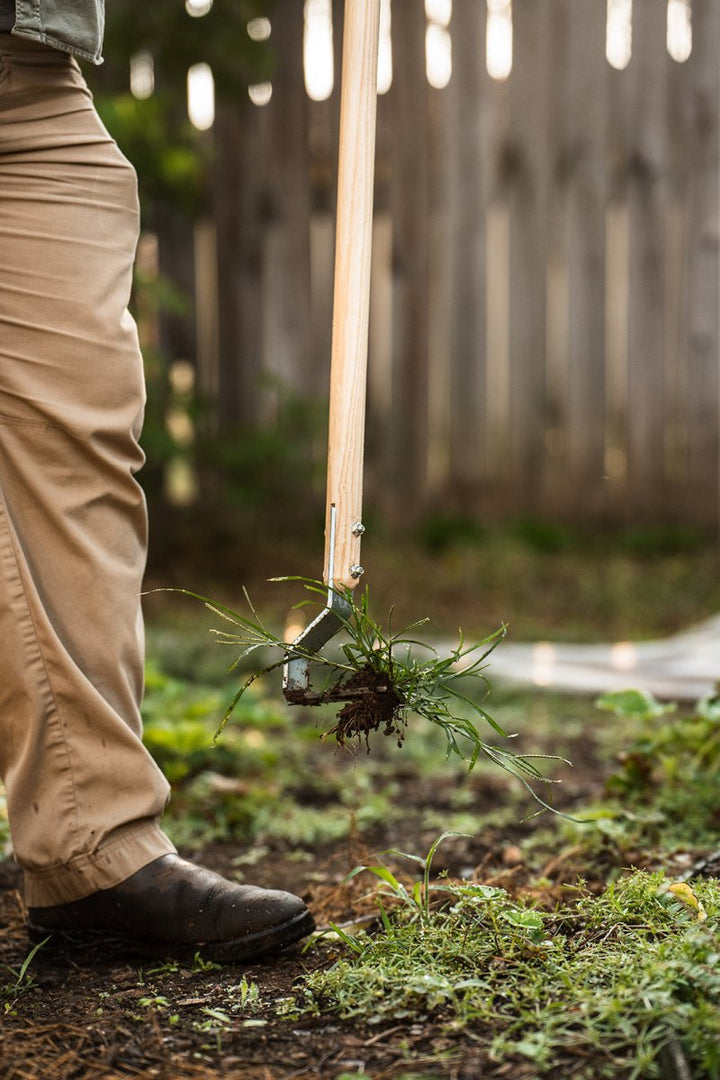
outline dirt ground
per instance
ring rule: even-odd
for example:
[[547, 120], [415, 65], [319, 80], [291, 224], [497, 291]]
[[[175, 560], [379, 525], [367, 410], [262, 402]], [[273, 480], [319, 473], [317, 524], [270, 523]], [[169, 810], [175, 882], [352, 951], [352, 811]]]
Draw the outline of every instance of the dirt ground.
[[[519, 1060], [499, 1066], [487, 1057], [488, 1031], [478, 1030], [453, 1031], [441, 1015], [386, 1024], [348, 1022], [333, 1016], [277, 1015], [304, 973], [333, 962], [340, 946], [320, 937], [312, 947], [241, 967], [199, 969], [197, 964], [167, 964], [163, 956], [127, 956], [107, 942], [70, 950], [49, 943], [39, 950], [15, 996], [9, 991], [30, 949], [24, 929], [19, 875], [11, 862], [0, 864], [0, 961], [7, 1005], [1, 1023], [0, 1080], [109, 1080], [115, 1078], [282, 1080], [313, 1076], [337, 1079], [345, 1074], [380, 1078], [439, 1077], [457, 1080], [510, 1076], [518, 1080], [536, 1075], [531, 1064]], [[371, 919], [377, 909], [369, 896], [369, 874], [343, 882], [349, 870], [389, 847], [423, 854], [438, 835], [418, 829], [419, 811], [431, 800], [438, 809], [450, 805], [452, 791], [434, 783], [432, 794], [411, 777], [399, 775], [399, 798], [406, 811], [399, 822], [316, 852], [311, 860], [298, 861], [297, 854], [277, 841], [245, 876], [258, 884], [293, 889], [308, 898], [319, 927]], [[439, 850], [434, 870], [518, 890], [543, 877], [549, 903], [559, 884], [588, 876], [588, 866], [576, 864], [575, 849], [534, 851], [527, 865], [522, 852], [534, 829], [548, 825], [546, 816], [511, 828], [481, 827], [475, 836], [450, 838]], [[581, 803], [599, 793], [603, 774], [586, 739], [564, 797], [568, 803]], [[215, 843], [192, 856], [213, 869], [233, 875], [241, 849], [234, 843]], [[477, 810], [497, 804], [498, 793], [490, 787], [476, 795]], [[248, 1009], [240, 1007], [244, 990], [253, 983], [259, 991], [259, 1003]], [[567, 1077], [587, 1063], [568, 1061]]]

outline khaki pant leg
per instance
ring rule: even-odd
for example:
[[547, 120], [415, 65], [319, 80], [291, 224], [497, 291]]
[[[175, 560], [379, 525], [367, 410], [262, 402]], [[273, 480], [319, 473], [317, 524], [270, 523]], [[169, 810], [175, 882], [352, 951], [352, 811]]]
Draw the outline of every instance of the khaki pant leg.
[[139, 708], [143, 676], [143, 639], [140, 596], [146, 541], [145, 499], [133, 475], [144, 461], [137, 443], [144, 402], [143, 374], [135, 327], [127, 311], [138, 225], [135, 174], [101, 125], [75, 61], [46, 47], [0, 35], [0, 769], [6, 788], [14, 851], [25, 872], [28, 906], [64, 903], [117, 883], [173, 847], [156, 824], [168, 796], [167, 783], [142, 745]]

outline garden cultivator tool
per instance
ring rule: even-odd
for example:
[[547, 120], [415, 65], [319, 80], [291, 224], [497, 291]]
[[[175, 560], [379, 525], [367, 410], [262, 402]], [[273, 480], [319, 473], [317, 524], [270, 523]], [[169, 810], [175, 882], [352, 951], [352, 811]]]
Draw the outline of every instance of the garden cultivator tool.
[[362, 525], [363, 444], [364, 440], [375, 144], [377, 68], [380, 0], [346, 0], [345, 7], [340, 122], [330, 390], [324, 576], [328, 589], [326, 608], [291, 644], [285, 660], [283, 686], [286, 699], [293, 704], [314, 704], [352, 695], [350, 689], [317, 693], [310, 686], [310, 663], [313, 656], [348, 622], [353, 606], [348, 596], [363, 573], [359, 560]]

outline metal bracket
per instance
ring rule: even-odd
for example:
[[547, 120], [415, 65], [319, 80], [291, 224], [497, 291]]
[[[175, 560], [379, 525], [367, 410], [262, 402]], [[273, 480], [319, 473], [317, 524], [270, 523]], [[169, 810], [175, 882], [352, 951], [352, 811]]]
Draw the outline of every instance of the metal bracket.
[[283, 669], [283, 691], [286, 698], [291, 704], [318, 704], [322, 698], [322, 694], [312, 691], [310, 684], [310, 663], [312, 655], [318, 652], [342, 627], [352, 614], [353, 606], [351, 601], [336, 591], [333, 585], [336, 517], [336, 507], [332, 505], [330, 511], [329, 562], [327, 605], [292, 643], [287, 653]]
[[311, 690], [310, 682], [310, 664], [311, 656], [319, 651], [342, 627], [352, 613], [352, 603], [336, 592], [332, 592], [329, 597], [328, 605], [293, 642], [287, 654], [283, 670], [283, 692], [289, 702], [295, 704], [318, 704], [322, 695]]

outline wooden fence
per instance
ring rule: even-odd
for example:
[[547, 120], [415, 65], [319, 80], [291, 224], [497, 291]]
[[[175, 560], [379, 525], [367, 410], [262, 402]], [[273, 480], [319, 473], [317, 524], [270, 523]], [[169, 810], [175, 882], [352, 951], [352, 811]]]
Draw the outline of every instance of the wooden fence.
[[[423, 0], [392, 0], [393, 85], [379, 102], [367, 442], [367, 486], [372, 498], [397, 517], [438, 505], [483, 517], [515, 513], [557, 515], [572, 521], [682, 521], [717, 526], [720, 500], [719, 186], [720, 2], [692, 0], [693, 51], [682, 64], [667, 52], [667, 0], [632, 0], [632, 59], [622, 71], [606, 60], [606, 4], [601, 0], [513, 0], [513, 68], [505, 80], [490, 78], [485, 60], [486, 0], [454, 0], [450, 25], [453, 77], [442, 91], [428, 86], [425, 57], [427, 18]], [[217, 157], [214, 219], [198, 222], [195, 232], [196, 356], [201, 386], [218, 397], [222, 423], [272, 423], [274, 394], [263, 375], [308, 396], [327, 393], [331, 322], [333, 217], [339, 79], [330, 100], [310, 101], [303, 87], [303, 0], [277, 0], [271, 32], [279, 63], [270, 102], [262, 108], [219, 103], [212, 135]], [[335, 71], [340, 72], [341, 4], [334, 0]]]

